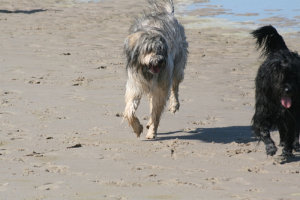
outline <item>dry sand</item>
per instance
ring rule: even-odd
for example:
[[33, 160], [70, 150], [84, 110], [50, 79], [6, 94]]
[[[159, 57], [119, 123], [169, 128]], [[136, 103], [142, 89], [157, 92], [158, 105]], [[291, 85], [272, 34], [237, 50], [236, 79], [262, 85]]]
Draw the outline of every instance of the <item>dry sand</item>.
[[[0, 200], [21, 199], [184, 199], [300, 199], [300, 154], [296, 152], [296, 158], [288, 161], [280, 159], [281, 147], [275, 157], [266, 157], [263, 143], [258, 145], [250, 130], [250, 123], [254, 110], [254, 80], [260, 61], [248, 29], [243, 29], [216, 21], [212, 22], [207, 19], [200, 19], [177, 11], [176, 15], [185, 27], [190, 47], [185, 79], [180, 87], [181, 110], [174, 115], [166, 111], [163, 116], [158, 132], [158, 140], [145, 140], [145, 133], [138, 139], [126, 122], [121, 124], [124, 105], [124, 87], [127, 80], [122, 52], [123, 41], [134, 18], [145, 6], [144, 1], [128, 0], [124, 1], [110, 0], [103, 2], [78, 3], [71, 4], [67, 1], [45, 0], [5, 0], [0, 3], [0, 75], [0, 164]], [[289, 49], [300, 50], [299, 33], [283, 34]], [[149, 103], [145, 99], [141, 104], [137, 113], [141, 121], [145, 125], [149, 116]], [[274, 132], [272, 136], [278, 145], [278, 133]], [[175, 8], [180, 5], [177, 0]]]

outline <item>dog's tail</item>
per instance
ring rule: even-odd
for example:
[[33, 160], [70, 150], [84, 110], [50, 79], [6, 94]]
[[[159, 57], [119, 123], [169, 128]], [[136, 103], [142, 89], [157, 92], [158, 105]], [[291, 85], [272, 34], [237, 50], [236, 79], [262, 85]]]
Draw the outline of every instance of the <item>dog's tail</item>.
[[174, 14], [174, 7], [173, 0], [163, 0], [163, 2], [161, 3], [159, 3], [155, 0], [148, 0], [148, 3], [152, 6], [156, 8], [157, 10], [161, 10], [161, 8], [162, 8], [168, 12], [172, 14]]
[[265, 26], [261, 27], [256, 30], [251, 32], [251, 33], [256, 40], [257, 48], [258, 49], [262, 48], [261, 57], [266, 57], [273, 53], [274, 53], [280, 50], [288, 50], [288, 49], [281, 35], [279, 35], [277, 31], [273, 26], [269, 25], [270, 26]]

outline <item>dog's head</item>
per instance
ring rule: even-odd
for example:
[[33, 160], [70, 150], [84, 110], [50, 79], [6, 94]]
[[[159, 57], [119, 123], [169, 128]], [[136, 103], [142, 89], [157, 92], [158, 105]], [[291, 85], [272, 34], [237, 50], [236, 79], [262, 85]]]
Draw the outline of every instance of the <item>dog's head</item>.
[[288, 109], [299, 99], [300, 81], [300, 59], [296, 54], [294, 55], [290, 55], [294, 53], [289, 52], [287, 56], [281, 55], [281, 59], [275, 59], [278, 61], [273, 63], [273, 64], [277, 65], [277, 69], [276, 73], [273, 73], [273, 77], [272, 78], [274, 82], [273, 86], [277, 97], [284, 108]]
[[139, 31], [130, 35], [125, 39], [124, 46], [124, 51], [127, 58], [127, 67], [136, 67], [137, 71], [141, 69], [144, 75], [148, 73], [155, 75], [164, 69], [166, 65], [168, 57], [168, 47], [166, 41], [162, 35], [156, 33], [152, 33], [148, 31]]

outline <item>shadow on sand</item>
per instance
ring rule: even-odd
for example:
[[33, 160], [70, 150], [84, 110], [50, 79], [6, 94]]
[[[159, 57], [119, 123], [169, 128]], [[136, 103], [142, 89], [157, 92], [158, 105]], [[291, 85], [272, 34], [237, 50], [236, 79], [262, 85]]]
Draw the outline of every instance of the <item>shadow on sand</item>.
[[[195, 128], [197, 129], [179, 131], [166, 133], [159, 133], [158, 136], [157, 140], [167, 140], [174, 139], [179, 138], [177, 139], [192, 140], [198, 140], [209, 143], [213, 142], [218, 143], [223, 143], [225, 144], [233, 142], [242, 143], [246, 143], [256, 141], [255, 137], [254, 136], [251, 131], [251, 127], [249, 126], [230, 126], [232, 127], [201, 128]], [[173, 135], [178, 132], [182, 132], [187, 133], [184, 135]]]
[[[156, 140], [160, 141], [176, 139], [183, 140], [198, 140], [203, 142], [212, 143], [212, 142], [217, 143], [221, 143], [228, 144], [232, 142], [241, 143], [257, 142], [256, 144], [258, 145], [258, 141], [253, 134], [251, 130], [251, 126], [231, 126], [229, 127], [204, 128], [197, 128], [189, 131], [187, 130], [164, 133], [159, 133]], [[281, 149], [277, 153], [277, 157], [273, 157], [281, 164], [296, 162], [300, 162], [300, 153], [295, 151], [295, 157], [290, 157], [286, 158], [280, 156], [281, 152], [280, 153]], [[186, 133], [181, 135], [174, 135], [177, 133]], [[264, 145], [262, 141], [259, 145]], [[147, 140], [150, 141], [152, 140]]]
[[35, 14], [33, 13], [48, 11], [44, 9], [34, 9], [32, 10], [17, 10], [13, 11], [7, 10], [0, 10], [0, 13], [8, 13], [6, 14], [15, 13], [32, 14]]

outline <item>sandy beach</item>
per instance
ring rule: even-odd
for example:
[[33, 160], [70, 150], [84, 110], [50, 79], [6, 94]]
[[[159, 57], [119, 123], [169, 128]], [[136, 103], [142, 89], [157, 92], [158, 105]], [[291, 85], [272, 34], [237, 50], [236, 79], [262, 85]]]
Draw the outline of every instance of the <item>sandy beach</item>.
[[[300, 152], [295, 152], [296, 158], [286, 160], [280, 157], [282, 147], [273, 158], [266, 155], [263, 143], [258, 144], [251, 131], [251, 119], [254, 113], [254, 80], [260, 63], [259, 54], [255, 49], [255, 41], [251, 38], [249, 29], [210, 19], [214, 12], [222, 12], [221, 7], [216, 10], [202, 9], [186, 12], [182, 7], [192, 1], [174, 1], [176, 18], [185, 26], [190, 51], [184, 80], [180, 86], [180, 110], [175, 115], [165, 110], [158, 131], [158, 138], [154, 140], [145, 140], [146, 130], [138, 139], [126, 122], [121, 123], [125, 106], [124, 97], [127, 78], [123, 53], [123, 42], [134, 19], [145, 7], [145, 1], [127, 0], [109, 0], [101, 2], [80, 2], [49, 0], [5, 0], [0, 3], [0, 162], [0, 200], [30, 200], [47, 199], [94, 200], [167, 199], [173, 200], [202, 199], [293, 200], [300, 199]], [[292, 51], [300, 51], [300, 35], [298, 31], [282, 33], [279, 31]], [[137, 115], [144, 127], [149, 117], [149, 106], [145, 97], [138, 110]], [[276, 130], [272, 135], [277, 145], [280, 139]], [[254, 28], [261, 26], [254, 23], [244, 22]]]

